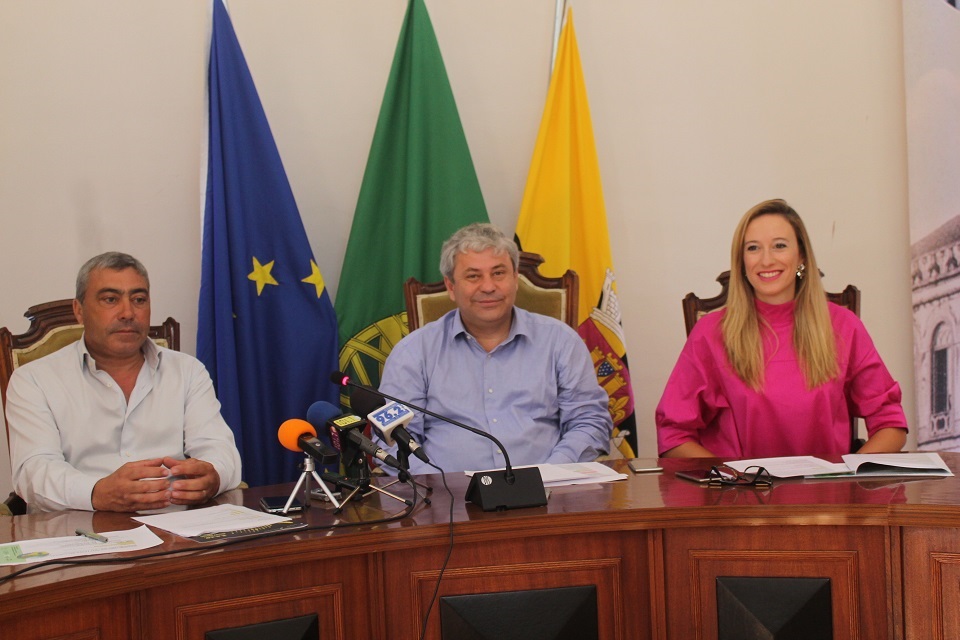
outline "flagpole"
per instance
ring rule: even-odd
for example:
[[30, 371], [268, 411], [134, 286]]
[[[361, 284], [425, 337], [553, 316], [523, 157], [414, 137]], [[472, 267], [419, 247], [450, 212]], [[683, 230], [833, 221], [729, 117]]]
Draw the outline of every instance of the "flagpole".
[[[203, 241], [203, 230], [205, 222], [206, 194], [207, 181], [208, 177], [210, 120], [208, 108], [204, 112], [204, 132], [201, 143], [199, 170], [201, 174], [200, 178], [199, 203], [199, 237], [202, 251]], [[208, 4], [209, 12], [208, 21], [211, 26], [206, 44], [206, 66], [207, 82], [204, 83], [205, 93], [205, 104], [209, 105], [210, 94], [209, 81], [209, 73], [211, 57], [211, 44], [213, 37], [212, 25], [214, 9], [214, 2], [219, 0], [211, 0]]]
[[555, 62], [559, 38], [562, 29], [566, 6], [566, 0], [556, 0], [555, 11], [555, 20], [553, 38], [551, 60], [548, 77], [552, 76], [553, 69]]

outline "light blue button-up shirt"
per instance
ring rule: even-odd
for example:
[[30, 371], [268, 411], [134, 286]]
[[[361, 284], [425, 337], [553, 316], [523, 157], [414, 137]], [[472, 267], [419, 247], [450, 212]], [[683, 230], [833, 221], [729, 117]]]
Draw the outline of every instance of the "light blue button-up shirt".
[[[608, 448], [613, 424], [607, 408], [608, 396], [598, 383], [593, 365], [583, 340], [569, 326], [555, 319], [515, 308], [511, 331], [505, 341], [487, 353], [466, 330], [456, 309], [410, 334], [394, 347], [385, 365], [380, 387], [381, 391], [492, 434], [505, 446], [512, 466], [542, 463], [564, 463], [593, 460]], [[492, 441], [416, 411], [416, 416], [406, 428], [424, 448], [433, 463], [448, 472], [504, 467], [504, 454]], [[410, 458], [411, 473], [432, 473], [436, 471], [414, 457]]]

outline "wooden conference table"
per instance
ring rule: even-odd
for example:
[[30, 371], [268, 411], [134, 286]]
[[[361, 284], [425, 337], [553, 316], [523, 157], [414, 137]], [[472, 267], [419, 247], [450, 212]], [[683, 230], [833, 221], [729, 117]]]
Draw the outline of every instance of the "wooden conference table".
[[[960, 638], [960, 478], [856, 481], [780, 481], [770, 489], [708, 488], [672, 476], [676, 469], [710, 465], [707, 461], [662, 460], [664, 473], [632, 475], [621, 460], [610, 464], [628, 473], [627, 481], [553, 489], [546, 507], [486, 513], [462, 501], [467, 483], [462, 474], [447, 474], [452, 491], [455, 545], [430, 617], [426, 638], [441, 638], [441, 617], [463, 605], [472, 606], [471, 594], [531, 595], [564, 593], [571, 587], [586, 588], [595, 607], [597, 637], [604, 639], [711, 638], [733, 633], [723, 611], [757, 605], [748, 594], [738, 603], [737, 589], [757, 587], [780, 600], [798, 578], [801, 592], [819, 580], [818, 594], [795, 617], [815, 620], [818, 596], [834, 638]], [[115, 565], [53, 568], [27, 574], [0, 585], [0, 636], [7, 638], [204, 638], [207, 631], [316, 614], [320, 639], [417, 638], [448, 547], [450, 502], [437, 475], [419, 478], [434, 488], [431, 506], [419, 506], [412, 517], [389, 524], [309, 531], [251, 540], [220, 549], [158, 531], [165, 549], [195, 548], [197, 552]], [[122, 514], [64, 512], [0, 518], [0, 542], [73, 534], [77, 526], [107, 532], [137, 525]], [[339, 521], [367, 521], [400, 511], [401, 504], [373, 496], [345, 510]], [[261, 496], [288, 494], [290, 485], [229, 492], [217, 500], [256, 507]], [[328, 507], [313, 506], [304, 517], [312, 525], [328, 525], [337, 520]], [[960, 454], [942, 454], [956, 474], [960, 475]], [[510, 616], [527, 608], [523, 599]], [[0, 577], [13, 571], [0, 566]]]

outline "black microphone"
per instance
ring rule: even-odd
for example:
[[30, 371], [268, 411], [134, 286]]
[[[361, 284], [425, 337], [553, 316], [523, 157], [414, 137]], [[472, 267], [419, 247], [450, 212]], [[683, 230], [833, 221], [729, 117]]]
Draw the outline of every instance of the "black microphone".
[[[351, 395], [351, 407], [358, 415], [366, 415], [369, 424], [378, 430], [387, 446], [393, 446], [395, 440], [398, 444], [398, 450], [408, 454], [412, 454], [429, 465], [430, 460], [423, 448], [406, 429], [405, 425], [411, 421], [414, 415], [410, 409], [399, 403], [392, 401], [388, 403], [382, 395], [363, 389], [356, 389]], [[401, 463], [405, 462], [401, 456]]]
[[365, 390], [370, 393], [374, 393], [447, 423], [477, 434], [493, 441], [504, 455], [505, 467], [502, 475], [491, 472], [477, 472], [472, 475], [465, 499], [481, 507], [484, 511], [501, 510], [546, 505], [547, 501], [545, 489], [540, 471], [536, 466], [512, 469], [506, 449], [492, 434], [438, 414], [367, 386], [352, 381], [348, 375], [341, 371], [331, 374], [331, 381], [339, 386]]
[[402, 470], [398, 460], [361, 433], [367, 422], [358, 416], [350, 414], [340, 414], [336, 407], [326, 401], [319, 401], [310, 406], [307, 413], [308, 421], [315, 426], [322, 424], [329, 429], [333, 446], [341, 451], [348, 477], [357, 477], [360, 467], [366, 462], [359, 457], [360, 451], [375, 457], [395, 469]]

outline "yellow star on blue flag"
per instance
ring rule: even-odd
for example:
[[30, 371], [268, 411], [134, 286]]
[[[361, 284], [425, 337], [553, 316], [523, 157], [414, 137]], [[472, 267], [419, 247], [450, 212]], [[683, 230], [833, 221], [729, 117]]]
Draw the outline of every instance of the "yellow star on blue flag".
[[310, 260], [311, 268], [311, 274], [300, 281], [302, 282], [312, 284], [316, 287], [316, 294], [318, 299], [321, 297], [325, 288], [325, 284], [320, 269], [313, 259]]
[[246, 276], [250, 280], [256, 282], [257, 286], [257, 295], [259, 296], [267, 284], [278, 286], [279, 284], [271, 273], [275, 261], [270, 261], [265, 265], [261, 265], [257, 258], [253, 256], [253, 271]]

